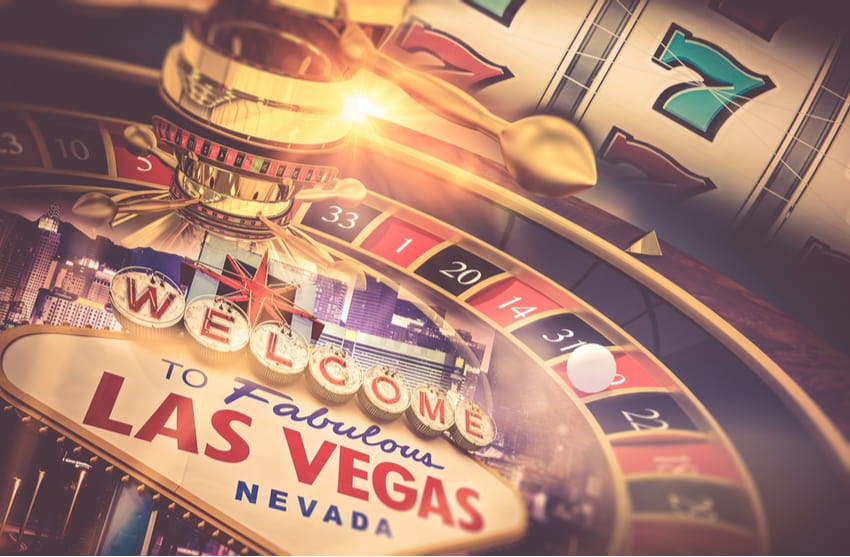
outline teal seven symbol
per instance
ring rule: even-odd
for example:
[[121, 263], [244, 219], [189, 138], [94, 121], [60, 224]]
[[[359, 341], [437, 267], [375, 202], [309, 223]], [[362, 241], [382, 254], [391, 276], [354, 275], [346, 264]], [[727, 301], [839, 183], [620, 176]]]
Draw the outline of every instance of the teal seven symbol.
[[525, 0], [463, 0], [463, 2], [471, 6], [507, 27], [509, 27], [515, 14], [525, 2]]
[[719, 129], [737, 108], [753, 98], [773, 88], [774, 84], [767, 75], [758, 74], [746, 68], [727, 52], [712, 43], [696, 38], [690, 33], [674, 24], [669, 29], [653, 57], [653, 61], [667, 68], [685, 66], [699, 73], [704, 83], [681, 83], [668, 88], [658, 97], [653, 108], [709, 140], [713, 140]]

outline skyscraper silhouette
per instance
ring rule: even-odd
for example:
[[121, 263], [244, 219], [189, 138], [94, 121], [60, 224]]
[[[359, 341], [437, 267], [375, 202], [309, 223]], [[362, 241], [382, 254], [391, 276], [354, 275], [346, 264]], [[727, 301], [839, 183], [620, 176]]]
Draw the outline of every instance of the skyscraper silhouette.
[[40, 289], [44, 286], [51, 264], [58, 250], [61, 237], [59, 230], [59, 206], [52, 203], [47, 213], [40, 218], [37, 225], [39, 237], [36, 243], [31, 249], [28, 261], [28, 265], [23, 272], [23, 278], [13, 299], [20, 300], [20, 304], [10, 315], [11, 321], [29, 321]]

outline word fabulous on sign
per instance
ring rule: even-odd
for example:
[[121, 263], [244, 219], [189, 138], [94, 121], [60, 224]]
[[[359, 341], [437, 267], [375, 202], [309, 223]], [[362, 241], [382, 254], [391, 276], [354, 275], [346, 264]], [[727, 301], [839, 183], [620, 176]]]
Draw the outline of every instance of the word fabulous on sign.
[[410, 428], [422, 437], [435, 437], [445, 433], [454, 444], [466, 451], [480, 450], [490, 444], [495, 436], [495, 427], [491, 417], [478, 405], [468, 400], [452, 405], [445, 391], [434, 385], [419, 385], [411, 393], [400, 374], [385, 366], [373, 366], [365, 371], [348, 351], [341, 347], [327, 344], [313, 347], [283, 321], [264, 321], [251, 328], [249, 319], [241, 308], [220, 296], [200, 296], [186, 303], [178, 286], [169, 278], [154, 270], [141, 267], [121, 269], [114, 277], [110, 290], [111, 303], [119, 322], [131, 333], [147, 338], [179, 333], [176, 326], [182, 318], [187, 335], [194, 340], [200, 354], [209, 362], [233, 362], [249, 354], [251, 369], [264, 380], [277, 385], [290, 385], [304, 375], [308, 390], [322, 402], [340, 404], [356, 397], [361, 408], [370, 418], [387, 423], [404, 415]]

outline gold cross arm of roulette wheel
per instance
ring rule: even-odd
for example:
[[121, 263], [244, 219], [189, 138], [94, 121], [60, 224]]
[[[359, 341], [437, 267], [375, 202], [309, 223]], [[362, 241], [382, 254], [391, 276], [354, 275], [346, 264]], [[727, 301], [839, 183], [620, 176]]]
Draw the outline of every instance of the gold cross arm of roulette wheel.
[[[321, 158], [344, 140], [348, 128], [337, 120], [347, 78], [364, 68], [394, 83], [432, 113], [498, 140], [507, 170], [531, 194], [550, 197], [570, 196], [596, 183], [595, 159], [588, 140], [574, 124], [555, 116], [536, 115], [509, 122], [493, 114], [469, 94], [437, 78], [408, 67], [380, 52], [361, 25], [378, 25], [384, 32], [400, 21], [402, 10], [366, 2], [324, 2], [322, 10], [297, 0], [252, 4], [250, 10], [235, 0], [218, 0], [209, 9], [185, 2], [172, 3], [193, 14], [180, 43], [169, 50], [164, 60], [160, 91], [177, 124], [155, 115], [153, 127], [135, 124], [126, 127], [123, 140], [130, 151], [139, 156], [152, 155], [175, 173], [171, 187], [113, 194], [89, 192], [79, 198], [73, 212], [97, 225], [126, 223], [136, 215], [169, 212], [180, 213], [185, 221], [228, 237], [258, 239], [279, 238], [286, 254], [330, 266], [334, 259], [289, 219], [294, 202], [331, 200], [350, 206], [362, 202], [367, 190], [359, 180], [337, 176], [338, 169]], [[252, 154], [246, 144], [265, 150], [265, 155]], [[216, 140], [203, 137], [212, 130], [223, 133]], [[230, 141], [242, 141], [242, 146], [236, 149]], [[86, 5], [97, 0], [72, 0]], [[167, 145], [175, 154], [159, 148]], [[236, 151], [249, 152], [234, 158]]]

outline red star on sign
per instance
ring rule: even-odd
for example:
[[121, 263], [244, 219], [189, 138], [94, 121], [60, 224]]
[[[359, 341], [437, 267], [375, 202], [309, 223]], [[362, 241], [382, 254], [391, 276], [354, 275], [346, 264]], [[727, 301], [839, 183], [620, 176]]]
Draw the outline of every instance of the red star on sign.
[[279, 312], [292, 313], [314, 320], [313, 316], [306, 312], [291, 305], [283, 296], [293, 291], [296, 287], [291, 284], [272, 287], [268, 285], [268, 252], [265, 252], [253, 276], [249, 275], [241, 265], [228, 254], [227, 260], [235, 270], [237, 277], [227, 276], [195, 262], [187, 261], [187, 264], [218, 280], [236, 291], [225, 296], [228, 300], [235, 302], [247, 302], [249, 319], [252, 326], [257, 324], [264, 311], [276, 319], [280, 319]]

